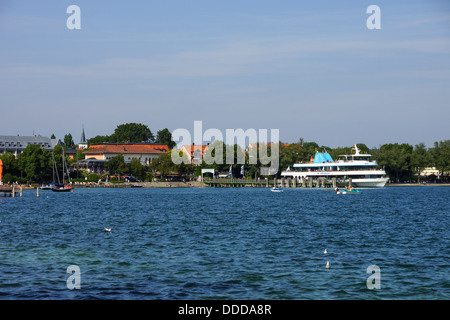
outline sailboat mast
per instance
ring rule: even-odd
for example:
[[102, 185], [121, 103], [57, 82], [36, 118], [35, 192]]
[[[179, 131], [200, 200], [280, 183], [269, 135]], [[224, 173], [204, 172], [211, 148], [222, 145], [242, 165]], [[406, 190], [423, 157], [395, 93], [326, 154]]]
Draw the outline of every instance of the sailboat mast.
[[60, 183], [59, 175], [56, 163], [54, 156], [54, 152], [52, 152], [53, 169], [53, 181], [56, 185], [55, 174], [55, 170], [56, 172], [56, 177], [59, 185]]
[[54, 151], [52, 151], [52, 178], [53, 180], [51, 181], [55, 182], [55, 162], [54, 155]]
[[64, 149], [63, 147], [62, 158], [62, 167], [63, 165], [62, 172], [62, 183], [65, 184], [65, 170], [64, 172], [65, 164], [65, 158]]
[[69, 184], [70, 182], [70, 178], [69, 171], [67, 166], [64, 150], [63, 148], [62, 158], [63, 156], [63, 185], [65, 181], [64, 180], [64, 175], [66, 174], [68, 178]]

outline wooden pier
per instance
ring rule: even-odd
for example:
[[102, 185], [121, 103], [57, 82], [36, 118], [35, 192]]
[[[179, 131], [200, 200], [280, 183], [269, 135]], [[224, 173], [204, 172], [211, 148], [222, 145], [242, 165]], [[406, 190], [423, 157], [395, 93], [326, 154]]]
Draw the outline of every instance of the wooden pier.
[[207, 186], [217, 188], [240, 187], [273, 188], [271, 187], [292, 188], [326, 188], [345, 187], [349, 182], [337, 181], [336, 178], [328, 179], [323, 177], [320, 177], [316, 179], [310, 179], [306, 180], [304, 177], [302, 180], [288, 178], [276, 179], [278, 178], [268, 179], [221, 179], [223, 178], [215, 179], [205, 179], [204, 182]]
[[15, 198], [17, 194], [18, 195], [21, 197], [23, 196], [23, 190], [26, 189], [36, 189], [36, 195], [39, 199], [39, 192], [40, 188], [38, 187], [34, 188], [19, 186], [0, 185], [0, 196], [7, 197], [7, 196]]
[[12, 187], [7, 185], [0, 185], [0, 195], [5, 197], [8, 196], [12, 196], [13, 192], [14, 191]]

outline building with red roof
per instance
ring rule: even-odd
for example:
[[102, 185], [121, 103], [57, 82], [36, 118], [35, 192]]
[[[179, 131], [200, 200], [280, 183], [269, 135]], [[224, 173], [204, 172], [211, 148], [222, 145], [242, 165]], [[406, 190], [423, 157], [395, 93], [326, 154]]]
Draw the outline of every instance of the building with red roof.
[[196, 145], [192, 144], [194, 145], [183, 145], [181, 149], [182, 152], [187, 155], [188, 159], [190, 160], [191, 164], [197, 164], [197, 165], [201, 164], [203, 158], [205, 153], [209, 146], [207, 145]]
[[91, 145], [88, 149], [83, 152], [87, 160], [91, 159], [107, 161], [113, 157], [119, 155], [123, 155], [125, 162], [127, 163], [134, 159], [139, 159], [143, 165], [147, 165], [154, 159], [160, 155], [169, 151], [168, 145], [144, 143], [102, 143], [104, 144]]

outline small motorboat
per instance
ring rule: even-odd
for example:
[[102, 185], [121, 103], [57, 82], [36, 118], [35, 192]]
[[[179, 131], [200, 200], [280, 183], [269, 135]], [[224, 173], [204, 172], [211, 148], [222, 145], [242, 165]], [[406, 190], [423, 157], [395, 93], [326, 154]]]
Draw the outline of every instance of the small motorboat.
[[362, 191], [352, 188], [348, 188], [350, 189], [339, 190], [335, 190], [336, 194], [360, 194], [361, 192]]
[[42, 185], [38, 188], [41, 190], [50, 190], [55, 186], [51, 184], [46, 184], [48, 185]]
[[271, 192], [282, 192], [285, 191], [281, 188], [278, 188], [274, 187], [272, 189], [271, 187]]

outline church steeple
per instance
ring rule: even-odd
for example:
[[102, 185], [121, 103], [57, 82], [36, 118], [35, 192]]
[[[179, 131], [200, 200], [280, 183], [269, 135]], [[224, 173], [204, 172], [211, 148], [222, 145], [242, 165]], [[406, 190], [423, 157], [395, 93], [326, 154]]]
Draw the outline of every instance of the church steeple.
[[83, 150], [87, 148], [88, 144], [87, 146], [87, 141], [85, 135], [84, 126], [83, 124], [81, 138], [80, 142], [78, 146], [79, 146], [79, 148]]
[[84, 125], [83, 125], [81, 138], [80, 143], [87, 143], [85, 136]]

